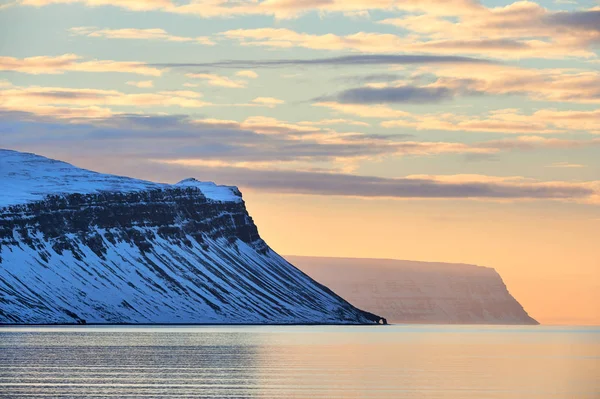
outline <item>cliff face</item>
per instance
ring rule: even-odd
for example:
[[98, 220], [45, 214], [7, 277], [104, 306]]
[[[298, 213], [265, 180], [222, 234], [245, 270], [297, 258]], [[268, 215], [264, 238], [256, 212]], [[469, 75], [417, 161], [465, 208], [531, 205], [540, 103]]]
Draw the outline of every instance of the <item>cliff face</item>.
[[509, 292], [501, 277], [494, 269], [470, 265], [403, 261], [399, 260], [328, 258], [304, 257], [289, 256], [285, 257], [295, 264], [302, 270], [361, 308], [378, 314], [393, 323], [479, 324], [538, 324], [523, 308]]
[[310, 278], [272, 251], [260, 237], [256, 226], [247, 212], [238, 189], [188, 179], [176, 185], [165, 185], [94, 173], [34, 155], [0, 150], [0, 272], [0, 323], [46, 324], [51, 323], [224, 323], [376, 323], [378, 316], [357, 309], [325, 287]]

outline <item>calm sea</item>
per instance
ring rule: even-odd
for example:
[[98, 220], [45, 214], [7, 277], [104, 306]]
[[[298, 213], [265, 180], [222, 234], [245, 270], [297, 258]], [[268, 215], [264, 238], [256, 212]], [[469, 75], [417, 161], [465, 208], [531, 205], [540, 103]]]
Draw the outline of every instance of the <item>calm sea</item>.
[[0, 328], [0, 398], [273, 398], [360, 398], [487, 399], [543, 398], [547, 399], [600, 398], [600, 328], [440, 326], [297, 327], [83, 327]]

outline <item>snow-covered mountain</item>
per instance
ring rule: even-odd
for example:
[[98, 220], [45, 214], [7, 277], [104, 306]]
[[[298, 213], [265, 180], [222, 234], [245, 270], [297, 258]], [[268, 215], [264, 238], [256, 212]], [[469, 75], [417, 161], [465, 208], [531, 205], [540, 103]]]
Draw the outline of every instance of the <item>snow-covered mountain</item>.
[[271, 250], [261, 238], [237, 188], [187, 179], [175, 185], [163, 184], [97, 173], [36, 155], [0, 149], [0, 323], [46, 324], [51, 323], [224, 323], [318, 323], [367, 324], [380, 322], [379, 317], [356, 308], [324, 286], [316, 282]]
[[381, 259], [364, 259], [285, 256], [293, 263], [316, 280], [327, 285], [359, 307], [383, 315], [392, 323], [476, 324], [538, 324], [509, 292], [501, 277], [493, 268], [464, 264]]

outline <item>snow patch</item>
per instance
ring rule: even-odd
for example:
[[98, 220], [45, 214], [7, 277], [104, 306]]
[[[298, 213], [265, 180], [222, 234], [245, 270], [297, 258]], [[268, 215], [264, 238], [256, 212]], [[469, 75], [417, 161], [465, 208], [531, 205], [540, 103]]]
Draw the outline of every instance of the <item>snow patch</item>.
[[237, 202], [241, 201], [241, 194], [236, 187], [226, 186], [220, 186], [212, 182], [201, 182], [194, 179], [187, 179], [175, 185], [159, 183], [126, 177], [100, 173], [76, 167], [70, 164], [34, 154], [0, 149], [0, 208], [15, 205], [42, 200], [49, 195], [88, 194], [104, 192], [129, 192], [182, 187], [196, 187], [210, 200], [223, 202], [232, 201]]
[[218, 185], [213, 182], [205, 182], [199, 181], [194, 178], [187, 178], [174, 185], [180, 187], [196, 187], [209, 199], [217, 201], [229, 202], [230, 201], [236, 202], [241, 200], [241, 194], [237, 187], [233, 186], [226, 186]]

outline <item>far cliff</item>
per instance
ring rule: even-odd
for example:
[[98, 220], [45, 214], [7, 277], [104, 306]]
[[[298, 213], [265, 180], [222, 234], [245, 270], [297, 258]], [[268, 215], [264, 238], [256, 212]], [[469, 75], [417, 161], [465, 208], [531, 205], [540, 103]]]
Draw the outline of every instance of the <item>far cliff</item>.
[[384, 317], [391, 323], [457, 324], [498, 324], [525, 325], [538, 324], [509, 292], [500, 275], [492, 268], [463, 264], [439, 263], [381, 259], [334, 258], [316, 257], [286, 256], [288, 260], [316, 280], [324, 284], [356, 306]]

